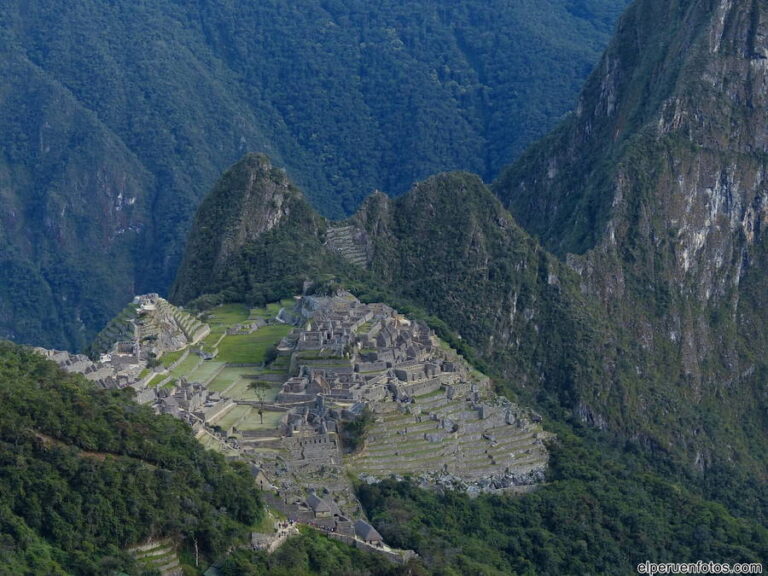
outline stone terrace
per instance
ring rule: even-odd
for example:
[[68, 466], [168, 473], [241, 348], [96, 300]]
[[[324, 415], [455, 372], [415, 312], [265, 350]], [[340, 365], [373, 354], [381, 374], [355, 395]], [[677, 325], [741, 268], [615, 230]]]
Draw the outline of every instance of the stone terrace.
[[365, 232], [362, 230], [350, 225], [343, 225], [329, 228], [326, 233], [326, 244], [328, 248], [334, 251], [350, 262], [359, 266], [365, 267], [368, 262], [368, 239]]
[[376, 476], [403, 475], [449, 475], [485, 490], [532, 484], [542, 480], [548, 457], [543, 441], [547, 435], [515, 406], [501, 403], [497, 405], [476, 404], [467, 396], [449, 399], [446, 389], [442, 388], [434, 392], [412, 398], [412, 404], [398, 405], [394, 402], [375, 403], [373, 408], [378, 417], [368, 436], [365, 449], [351, 460], [350, 465], [359, 474]]

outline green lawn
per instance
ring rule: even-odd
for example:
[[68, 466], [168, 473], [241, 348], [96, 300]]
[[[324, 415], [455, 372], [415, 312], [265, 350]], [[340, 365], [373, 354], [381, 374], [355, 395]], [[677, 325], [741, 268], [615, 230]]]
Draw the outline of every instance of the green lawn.
[[189, 373], [188, 378], [189, 380], [204, 383], [221, 369], [225, 363], [212, 360], [207, 360], [202, 362], [197, 369]]
[[211, 383], [209, 387], [212, 391], [222, 392], [235, 383], [241, 380], [242, 375], [247, 374], [252, 374], [256, 373], [254, 368], [241, 368], [227, 367], [222, 370]]
[[285, 325], [265, 326], [251, 334], [243, 335], [226, 335], [219, 345], [218, 361], [229, 363], [248, 363], [259, 364], [264, 361], [267, 350], [278, 343], [280, 339], [291, 332], [292, 327]]
[[239, 323], [245, 322], [249, 318], [250, 312], [249, 308], [245, 304], [239, 303], [225, 304], [209, 310], [208, 323], [212, 325], [219, 325], [230, 326]]
[[236, 406], [230, 410], [222, 417], [214, 421], [214, 424], [225, 430], [234, 425], [237, 425], [241, 418], [246, 417], [250, 414], [252, 410], [250, 406], [244, 405], [246, 406]]
[[262, 400], [267, 403], [271, 403], [275, 401], [277, 395], [281, 389], [281, 385], [277, 384], [271, 384], [261, 392], [261, 398], [258, 393], [250, 385], [256, 381], [247, 377], [237, 382], [233, 388], [229, 390], [227, 395], [232, 398], [238, 400], [258, 401]]
[[202, 345], [202, 349], [208, 352], [212, 352], [217, 343], [222, 336], [226, 329], [221, 329], [215, 333], [212, 327], [209, 335], [204, 338], [201, 343]]
[[147, 383], [147, 387], [149, 388], [157, 386], [161, 380], [165, 378], [165, 375], [159, 374], [155, 374]]
[[276, 429], [285, 413], [263, 411], [263, 422], [262, 423], [258, 414], [258, 408], [254, 407], [240, 423], [237, 428], [240, 430], [249, 430], [272, 429]]
[[270, 366], [270, 367], [274, 373], [286, 373], [290, 366], [290, 356], [279, 356]]
[[162, 388], [165, 389], [169, 390], [176, 386], [176, 385], [178, 381], [176, 379], [172, 379], [170, 380], [164, 384]]
[[210, 351], [222, 335], [226, 333], [227, 329], [235, 325], [258, 319], [266, 320], [273, 319], [282, 307], [294, 307], [295, 301], [292, 297], [279, 302], [271, 303], [265, 307], [250, 309], [244, 304], [226, 304], [208, 310], [204, 321], [210, 326], [210, 333], [203, 341], [204, 349]]
[[201, 360], [198, 355], [190, 352], [187, 357], [180, 364], [170, 371], [173, 376], [178, 378], [183, 376], [188, 378], [188, 374], [192, 372]]
[[281, 308], [292, 308], [295, 304], [295, 298], [288, 298], [278, 302], [270, 303], [264, 308], [251, 309], [251, 319], [255, 319], [260, 318], [266, 320], [275, 318]]
[[250, 315], [250, 310], [243, 304], [225, 304], [209, 310], [205, 321], [210, 327], [210, 334], [203, 341], [206, 347], [212, 346], [221, 335], [225, 333], [227, 329], [233, 326], [247, 321]]
[[161, 358], [161, 362], [164, 367], [168, 367], [180, 358], [184, 354], [184, 349], [182, 349], [177, 351], [169, 352], [164, 353]]

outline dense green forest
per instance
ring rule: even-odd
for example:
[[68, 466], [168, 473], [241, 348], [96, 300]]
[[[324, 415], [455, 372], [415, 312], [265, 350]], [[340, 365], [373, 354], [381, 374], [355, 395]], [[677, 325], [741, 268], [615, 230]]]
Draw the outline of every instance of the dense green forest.
[[489, 179], [571, 108], [579, 88], [596, 61], [626, 0], [542, 0], [441, 3], [428, 0], [407, 3], [348, 0], [303, 0], [299, 2], [115, 1], [12, 0], [4, 3], [0, 16], [0, 102], [7, 113], [0, 118], [0, 198], [5, 209], [0, 214], [0, 270], [12, 280], [0, 286], [0, 336], [35, 344], [81, 350], [134, 293], [166, 290], [176, 273], [191, 217], [198, 203], [224, 169], [247, 151], [266, 152], [288, 171], [323, 215], [338, 217], [349, 215], [373, 188], [398, 195], [417, 180], [445, 169], [469, 169]]
[[263, 507], [247, 466], [226, 463], [222, 457], [201, 447], [186, 424], [167, 416], [156, 417], [149, 408], [134, 404], [131, 391], [98, 391], [81, 376], [69, 375], [35, 353], [7, 343], [0, 343], [0, 404], [3, 408], [0, 432], [0, 575], [27, 574], [45, 576], [68, 574], [102, 576], [116, 570], [138, 575], [142, 568], [135, 566], [124, 550], [149, 538], [176, 537], [191, 547], [195, 540], [205, 557], [216, 558], [249, 534], [248, 528], [261, 518]]
[[240, 550], [228, 556], [219, 569], [223, 576], [427, 576], [431, 573], [420, 561], [414, 560], [405, 566], [393, 565], [373, 553], [361, 551], [333, 540], [315, 531], [307, 529], [300, 536], [291, 538], [274, 553], [270, 555], [260, 552]]

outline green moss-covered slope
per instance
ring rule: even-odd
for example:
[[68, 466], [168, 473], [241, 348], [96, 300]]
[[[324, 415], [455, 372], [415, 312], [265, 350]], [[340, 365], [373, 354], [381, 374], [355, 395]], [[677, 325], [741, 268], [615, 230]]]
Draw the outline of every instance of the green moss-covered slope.
[[248, 536], [248, 528], [261, 517], [261, 504], [249, 470], [245, 466], [228, 464], [217, 454], [204, 450], [194, 438], [188, 426], [173, 418], [155, 416], [150, 409], [134, 404], [128, 391], [97, 391], [81, 377], [66, 374], [36, 354], [8, 343], [0, 343], [0, 403], [4, 409], [0, 425], [0, 574], [29, 574], [49, 576], [53, 574], [102, 575], [117, 571], [141, 574], [124, 550], [152, 538], [170, 537], [189, 546], [196, 540], [204, 554], [212, 558], [225, 552], [235, 542]]

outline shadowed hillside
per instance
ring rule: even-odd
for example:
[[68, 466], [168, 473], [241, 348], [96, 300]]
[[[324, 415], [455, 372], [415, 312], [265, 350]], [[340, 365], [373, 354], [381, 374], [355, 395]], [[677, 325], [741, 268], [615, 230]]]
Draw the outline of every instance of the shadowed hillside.
[[6, 112], [0, 120], [0, 269], [9, 280], [0, 287], [0, 336], [34, 344], [79, 350], [134, 294], [168, 289], [180, 261], [188, 227], [198, 203], [219, 174], [246, 151], [266, 152], [287, 169], [322, 214], [338, 217], [351, 213], [374, 187], [397, 195], [428, 174], [447, 169], [470, 169], [490, 177], [569, 110], [581, 83], [596, 62], [625, 0], [472, 1], [455, 4], [301, 0], [297, 2], [174, 2], [15, 0], [5, 3], [0, 18], [0, 103]]

